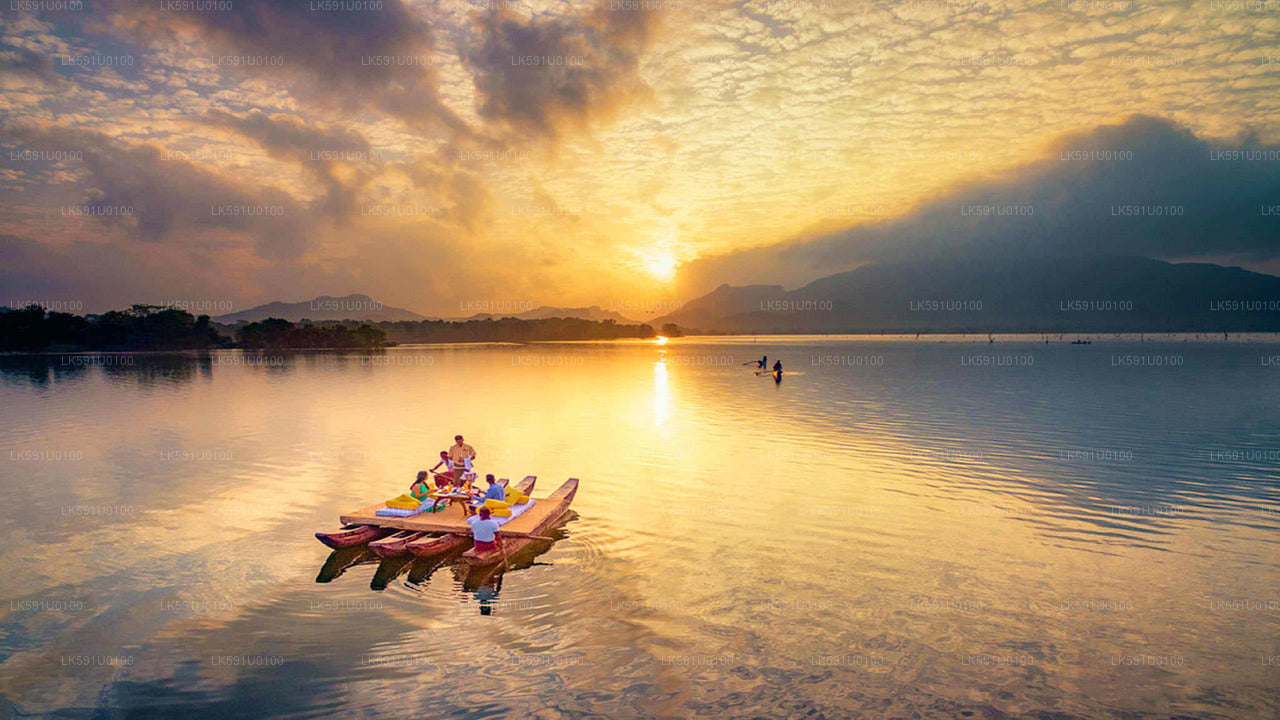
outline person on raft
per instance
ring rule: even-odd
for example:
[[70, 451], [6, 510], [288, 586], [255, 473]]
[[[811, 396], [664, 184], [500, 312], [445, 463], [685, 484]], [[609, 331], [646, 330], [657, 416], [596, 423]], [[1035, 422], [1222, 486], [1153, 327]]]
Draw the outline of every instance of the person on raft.
[[465, 443], [462, 435], [455, 435], [455, 445], [450, 447], [447, 453], [449, 459], [452, 463], [451, 468], [454, 486], [459, 486], [463, 484], [463, 475], [470, 470], [473, 462], [477, 456], [474, 448]]
[[775, 374], [781, 374], [782, 370], [782, 363], [778, 359], [773, 366], [773, 370]]
[[411, 485], [410, 494], [419, 500], [427, 499], [430, 489], [427, 479], [428, 475], [428, 471], [418, 471], [415, 482]]
[[[449, 485], [451, 479], [453, 463], [450, 459], [447, 451], [440, 451], [440, 461], [428, 471], [434, 476], [434, 483], [437, 488], [443, 489]], [[437, 471], [443, 465], [446, 471], [442, 473]]]
[[487, 552], [497, 549], [501, 543], [498, 534], [500, 525], [492, 519], [489, 508], [481, 507], [478, 513], [480, 517], [471, 524], [472, 529], [474, 549], [480, 552]]
[[758, 362], [758, 369], [762, 369], [766, 368], [767, 364], [767, 355], [762, 357]]
[[488, 484], [486, 491], [479, 498], [482, 503], [485, 500], [492, 499], [503, 502], [505, 502], [505, 489], [502, 485], [498, 483], [493, 474], [486, 474], [485, 479]]

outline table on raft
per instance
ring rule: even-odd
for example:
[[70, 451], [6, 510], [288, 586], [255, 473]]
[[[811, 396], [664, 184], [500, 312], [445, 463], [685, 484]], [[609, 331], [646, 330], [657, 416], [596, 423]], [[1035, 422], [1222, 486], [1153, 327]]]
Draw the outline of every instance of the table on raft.
[[442, 502], [446, 503], [449, 506], [457, 505], [463, 508], [464, 514], [469, 516], [475, 508], [470, 505], [475, 498], [475, 495], [465, 491], [454, 491], [456, 492], [436, 493], [429, 497], [434, 500], [433, 507], [439, 507]]
[[[345, 524], [375, 525], [380, 527], [421, 532], [471, 535], [471, 527], [466, 521], [468, 515], [465, 502], [451, 502], [446, 508], [433, 513], [423, 513], [407, 517], [383, 517], [375, 514], [378, 509], [384, 507], [381, 502], [340, 516], [340, 521]], [[547, 515], [563, 509], [560, 503], [540, 501], [533, 497], [533, 505], [519, 515], [501, 526], [501, 533], [512, 535], [529, 535], [547, 519]]]

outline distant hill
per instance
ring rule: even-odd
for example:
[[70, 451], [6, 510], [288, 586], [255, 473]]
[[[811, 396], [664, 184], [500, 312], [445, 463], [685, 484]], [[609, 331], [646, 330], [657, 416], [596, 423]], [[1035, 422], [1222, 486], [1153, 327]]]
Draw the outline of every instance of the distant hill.
[[790, 292], [778, 286], [721, 287], [667, 315], [648, 321], [654, 327], [673, 322], [683, 328], [719, 332], [1115, 332], [1209, 332], [1280, 331], [1280, 277], [1204, 263], [1170, 263], [1146, 258], [1122, 256], [1036, 257], [951, 258], [933, 261], [870, 265], [823, 278]]
[[523, 319], [505, 317], [501, 318], [483, 318], [459, 321], [437, 320], [389, 322], [377, 323], [375, 327], [395, 343], [481, 342], [516, 342], [598, 340], [626, 338], [653, 338], [656, 334], [650, 325], [594, 321], [577, 318], [563, 318]]
[[255, 322], [270, 318], [277, 318], [297, 322], [305, 318], [318, 322], [331, 320], [390, 321], [423, 320], [424, 316], [402, 308], [387, 306], [363, 294], [354, 294], [342, 297], [320, 296], [311, 300], [293, 303], [273, 302], [238, 312], [214, 317], [212, 321], [226, 325], [233, 325], [239, 322]]
[[[385, 305], [363, 294], [355, 294], [342, 297], [321, 296], [308, 301], [293, 303], [273, 302], [241, 311], [211, 318], [216, 323], [229, 326], [241, 322], [255, 322], [270, 318], [278, 318], [296, 322], [304, 318], [316, 321], [356, 320], [371, 322], [394, 322], [433, 319], [405, 309]], [[639, 322], [615, 312], [594, 305], [587, 307], [564, 307], [542, 306], [520, 313], [478, 313], [467, 317], [449, 318], [452, 322], [461, 322], [509, 317], [525, 320], [564, 318], [588, 320], [596, 322], [611, 320], [620, 324], [635, 324]]]
[[505, 317], [512, 317], [525, 320], [532, 320], [556, 318], [567, 318], [588, 320], [597, 322], [612, 320], [620, 324], [637, 324], [639, 321], [628, 318], [614, 311], [607, 310], [595, 305], [587, 307], [565, 307], [541, 306], [531, 310], [519, 313], [480, 313], [460, 319], [465, 320], [498, 319]]

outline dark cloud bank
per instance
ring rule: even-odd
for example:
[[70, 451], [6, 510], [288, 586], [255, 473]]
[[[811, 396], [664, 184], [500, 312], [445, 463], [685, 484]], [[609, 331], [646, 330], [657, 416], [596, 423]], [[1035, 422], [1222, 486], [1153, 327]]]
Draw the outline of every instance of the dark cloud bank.
[[1280, 203], [1280, 146], [1260, 144], [1249, 137], [1232, 143], [1213, 143], [1165, 119], [1135, 115], [1123, 122], [1060, 138], [1044, 158], [1014, 169], [995, 180], [965, 186], [927, 202], [902, 217], [812, 239], [774, 245], [698, 260], [682, 268], [682, 283], [693, 296], [721, 283], [774, 283], [795, 287], [836, 272], [871, 263], [898, 263], [927, 260], [1071, 256], [1131, 255], [1174, 260], [1199, 259], [1248, 264], [1265, 262], [1280, 257], [1280, 216], [1268, 215], [1266, 209]]
[[902, 217], [825, 236], [703, 259], [682, 270], [692, 295], [723, 282], [715, 291], [654, 322], [674, 322], [685, 327], [740, 332], [849, 331], [1079, 332], [1194, 331], [1280, 331], [1280, 277], [1202, 262], [1263, 264], [1280, 256], [1280, 148], [1244, 138], [1232, 143], [1210, 142], [1167, 120], [1136, 115], [1123, 122], [1060, 138], [1045, 157], [990, 180], [967, 185], [925, 203]]

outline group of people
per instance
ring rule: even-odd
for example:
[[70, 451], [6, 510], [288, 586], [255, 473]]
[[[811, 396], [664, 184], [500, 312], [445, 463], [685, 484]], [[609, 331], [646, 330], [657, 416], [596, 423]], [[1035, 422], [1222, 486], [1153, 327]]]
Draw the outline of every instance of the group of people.
[[[765, 369], [767, 366], [767, 355], [756, 361], [758, 369]], [[780, 360], [776, 360], [772, 368], [775, 373], [780, 373], [782, 370], [782, 364]]]
[[[749, 361], [742, 364], [745, 365], [755, 364], [757, 367], [756, 375], [761, 375], [764, 370], [768, 367], [767, 362], [767, 355], [762, 357], [759, 361]], [[776, 382], [780, 383], [782, 375], [782, 364], [780, 360], [776, 360], [772, 368], [772, 374]]]
[[[436, 490], [468, 495], [481, 504], [478, 511], [479, 518], [472, 523], [473, 540], [477, 550], [484, 551], [495, 549], [499, 540], [497, 536], [499, 525], [491, 516], [489, 508], [483, 506], [484, 501], [490, 499], [505, 501], [505, 488], [497, 482], [493, 474], [486, 474], [487, 489], [483, 491], [473, 490], [467, 476], [471, 471], [477, 456], [473, 447], [465, 443], [463, 435], [455, 435], [455, 444], [445, 451], [440, 451], [440, 461], [429, 470], [419, 471], [409, 491], [415, 498], [424, 499], [430, 496], [432, 483]], [[434, 476], [434, 483], [427, 482], [430, 476]], [[437, 471], [443, 466], [445, 473]]]

